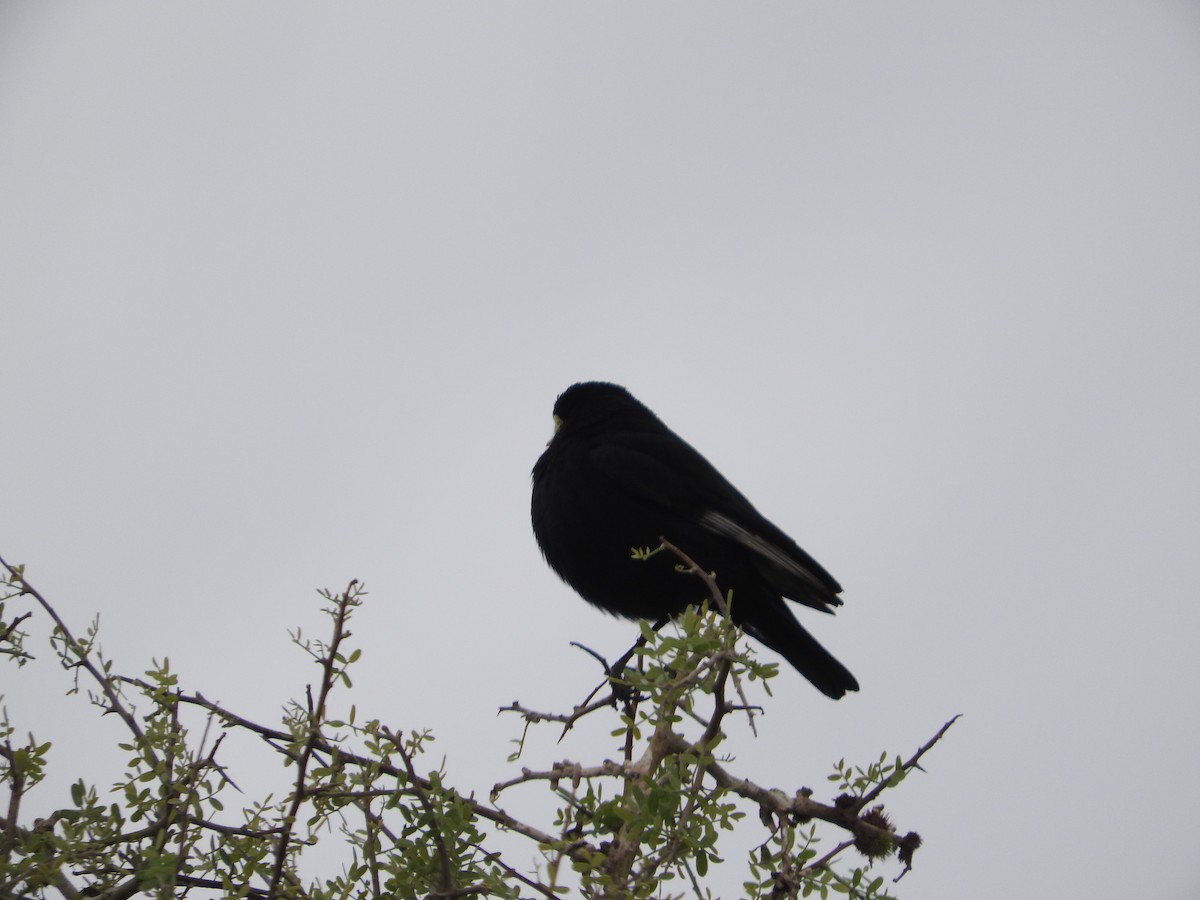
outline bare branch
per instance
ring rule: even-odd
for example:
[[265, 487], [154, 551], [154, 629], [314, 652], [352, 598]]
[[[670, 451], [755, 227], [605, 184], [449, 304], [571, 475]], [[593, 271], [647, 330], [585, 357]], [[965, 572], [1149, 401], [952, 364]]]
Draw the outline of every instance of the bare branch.
[[[942, 726], [934, 736], [918, 749], [910, 759], [903, 763], [902, 770], [907, 772], [917, 767], [920, 760], [932, 747], [936, 745], [962, 715], [961, 713], [954, 716]], [[860, 799], [857, 804], [858, 809], [863, 809], [887, 789], [890, 784], [886, 781], [877, 785]]]

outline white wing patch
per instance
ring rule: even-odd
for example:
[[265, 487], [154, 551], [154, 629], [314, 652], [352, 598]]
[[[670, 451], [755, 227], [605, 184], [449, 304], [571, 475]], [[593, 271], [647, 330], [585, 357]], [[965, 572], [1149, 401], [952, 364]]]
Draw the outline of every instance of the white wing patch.
[[798, 564], [774, 544], [747, 530], [735, 521], [717, 512], [707, 511], [700, 516], [700, 524], [707, 529], [723, 536], [731, 538], [788, 572], [810, 583], [819, 584], [813, 574]]

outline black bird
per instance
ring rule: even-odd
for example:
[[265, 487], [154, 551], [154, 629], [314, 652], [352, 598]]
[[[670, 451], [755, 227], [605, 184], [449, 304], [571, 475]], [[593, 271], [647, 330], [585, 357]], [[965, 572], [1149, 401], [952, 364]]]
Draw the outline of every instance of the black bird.
[[610, 613], [630, 618], [660, 619], [673, 616], [707, 596], [703, 584], [693, 575], [677, 572], [678, 558], [666, 552], [645, 561], [631, 559], [631, 548], [656, 548], [663, 536], [716, 576], [721, 589], [733, 592], [732, 617], [747, 633], [782, 655], [823, 693], [835, 699], [859, 687], [853, 675], [818, 643], [796, 620], [783, 598], [826, 612], [841, 604], [839, 583], [792, 540], [763, 516], [704, 457], [622, 387], [600, 381], [573, 384], [559, 396], [554, 407], [555, 434], [532, 470], [532, 521], [535, 537], [550, 567], [587, 601]]

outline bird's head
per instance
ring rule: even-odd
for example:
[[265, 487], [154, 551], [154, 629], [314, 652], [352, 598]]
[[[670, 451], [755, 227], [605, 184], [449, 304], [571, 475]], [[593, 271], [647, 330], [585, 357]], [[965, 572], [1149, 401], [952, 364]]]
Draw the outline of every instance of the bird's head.
[[649, 409], [630, 394], [624, 387], [611, 383], [594, 381], [577, 383], [569, 387], [558, 397], [553, 409], [555, 435], [562, 433], [581, 436], [605, 430], [646, 430], [661, 427], [661, 423]]

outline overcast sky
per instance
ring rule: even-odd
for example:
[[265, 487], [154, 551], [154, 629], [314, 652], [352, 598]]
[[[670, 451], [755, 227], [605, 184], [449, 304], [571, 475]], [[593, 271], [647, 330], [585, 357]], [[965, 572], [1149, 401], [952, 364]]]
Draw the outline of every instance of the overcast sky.
[[[528, 527], [529, 471], [550, 433], [552, 401], [572, 381], [597, 378], [625, 383], [844, 583], [846, 604], [836, 617], [801, 616], [860, 679], [862, 692], [834, 704], [785, 671], [758, 741], [738, 740], [736, 769], [770, 784], [822, 788], [832, 762], [914, 750], [955, 712], [965, 717], [889, 804], [899, 824], [927, 839], [899, 895], [924, 898], [1197, 896], [1200, 473], [1200, 7], [1190, 2], [322, 4], [288, 2], [0, 4], [0, 497], [0, 546], [78, 627], [100, 612], [106, 650], [131, 673], [167, 654], [188, 686], [267, 721], [317, 673], [287, 641], [287, 627], [322, 628], [315, 589], [363, 579], [372, 593], [358, 620], [357, 706], [402, 728], [433, 728], [455, 784], [482, 791], [513, 773], [504, 761], [517, 724], [493, 713], [511, 700], [565, 709], [588, 692], [598, 672], [571, 639], [619, 654], [635, 630], [588, 607], [544, 567]], [[68, 686], [45, 654], [20, 677], [0, 675], [17, 726], [61, 742], [83, 702], [50, 702]], [[613, 755], [607, 744], [566, 743], [525, 764]], [[53, 757], [68, 782], [82, 765], [66, 740]]]

